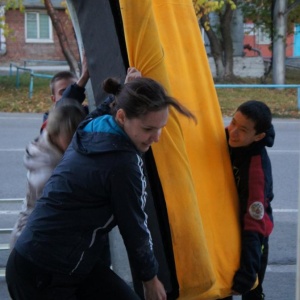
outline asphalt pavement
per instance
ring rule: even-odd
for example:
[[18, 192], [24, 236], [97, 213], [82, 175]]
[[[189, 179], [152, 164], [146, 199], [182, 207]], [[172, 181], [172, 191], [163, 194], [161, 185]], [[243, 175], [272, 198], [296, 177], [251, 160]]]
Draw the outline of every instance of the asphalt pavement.
[[[270, 256], [264, 286], [267, 300], [295, 300], [296, 280], [297, 233], [299, 186], [300, 120], [282, 119], [275, 119], [273, 123], [276, 131], [275, 146], [268, 150], [272, 164], [274, 180], [274, 192], [275, 196], [273, 203], [275, 227], [270, 239]], [[8, 228], [13, 226], [20, 208], [20, 203], [14, 203], [13, 200], [23, 199], [26, 188], [26, 174], [22, 162], [25, 145], [38, 135], [42, 119], [42, 114], [0, 113], [0, 183], [0, 200], [8, 199], [8, 203], [0, 202], [0, 228]], [[5, 300], [9, 299], [4, 277], [0, 275], [0, 299]], [[5, 266], [9, 251], [0, 251], [0, 269]], [[9, 234], [0, 234], [0, 244], [8, 241]], [[128, 276], [128, 268], [126, 262], [122, 271], [124, 276]], [[229, 119], [225, 118], [223, 123], [228, 124]], [[236, 296], [233, 300], [238, 300], [242, 297]], [[119, 254], [125, 251], [120, 249]]]

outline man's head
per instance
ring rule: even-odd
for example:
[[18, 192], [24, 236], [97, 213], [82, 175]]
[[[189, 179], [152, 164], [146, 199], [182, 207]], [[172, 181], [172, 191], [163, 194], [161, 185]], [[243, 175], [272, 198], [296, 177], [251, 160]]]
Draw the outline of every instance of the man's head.
[[249, 101], [245, 102], [238, 107], [233, 117], [231, 122], [228, 127], [229, 140], [228, 140], [230, 147], [245, 147], [253, 143], [262, 140], [266, 136], [266, 132], [271, 126], [272, 119], [272, 115], [270, 110], [268, 106], [264, 103], [260, 101], [254, 100]]
[[77, 76], [71, 72], [69, 71], [61, 71], [54, 75], [50, 83], [51, 95], [51, 100], [55, 103], [60, 100], [65, 89], [71, 84], [75, 83], [77, 80]]

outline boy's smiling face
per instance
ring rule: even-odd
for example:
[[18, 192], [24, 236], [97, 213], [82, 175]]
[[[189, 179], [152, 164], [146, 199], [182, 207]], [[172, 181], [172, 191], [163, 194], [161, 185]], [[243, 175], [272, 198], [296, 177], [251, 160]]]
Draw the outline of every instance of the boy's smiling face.
[[257, 134], [255, 128], [255, 122], [251, 119], [246, 116], [239, 111], [237, 111], [234, 115], [231, 122], [228, 127], [229, 138], [228, 142], [231, 147], [245, 147], [264, 138], [265, 137], [265, 133], [261, 133]]

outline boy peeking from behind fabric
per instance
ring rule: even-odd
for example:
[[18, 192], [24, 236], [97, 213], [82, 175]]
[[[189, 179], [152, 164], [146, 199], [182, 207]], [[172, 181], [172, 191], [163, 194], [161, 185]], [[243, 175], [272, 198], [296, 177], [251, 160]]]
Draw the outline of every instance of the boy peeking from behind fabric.
[[[240, 266], [234, 276], [232, 289], [234, 294], [242, 294], [242, 300], [249, 300], [264, 299], [263, 289], [262, 285], [268, 261], [268, 238], [272, 231], [273, 227], [273, 222], [272, 209], [270, 203], [274, 196], [271, 163], [265, 146], [272, 147], [275, 139], [275, 132], [272, 123], [272, 115], [268, 106], [263, 102], [254, 100], [250, 100], [240, 105], [237, 109], [230, 123], [226, 129], [226, 133], [231, 161], [239, 198], [242, 242], [241, 253]], [[258, 276], [258, 285], [254, 288], [255, 283]], [[232, 299], [231, 296], [225, 299]]]

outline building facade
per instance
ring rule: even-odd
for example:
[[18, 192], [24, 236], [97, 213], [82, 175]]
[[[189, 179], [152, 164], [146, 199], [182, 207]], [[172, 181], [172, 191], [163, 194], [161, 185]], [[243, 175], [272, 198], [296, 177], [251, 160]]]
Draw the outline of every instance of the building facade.
[[[4, 3], [1, 7], [1, 0], [0, 1], [0, 14], [5, 16], [3, 25], [7, 25], [10, 33], [7, 39], [4, 35], [3, 29], [0, 28], [0, 65], [7, 65], [11, 62], [17, 63], [21, 63], [26, 60], [39, 60], [64, 61], [66, 60], [63, 54], [58, 38], [51, 21], [44, 6], [40, 0], [23, 0], [23, 4], [25, 9], [23, 12], [17, 9], [4, 10]], [[235, 57], [255, 57], [260, 56], [265, 59], [271, 58], [270, 41], [267, 35], [261, 30], [255, 29], [253, 24], [249, 23], [243, 24], [243, 17], [241, 11], [237, 10], [234, 14], [232, 27], [233, 47]], [[52, 0], [52, 3], [56, 10], [65, 32], [72, 52], [73, 52], [77, 61], [80, 61], [77, 43], [71, 20], [66, 12], [66, 8], [62, 4], [62, 0]], [[286, 57], [300, 57], [300, 24], [296, 24], [294, 34], [287, 36]], [[208, 55], [210, 55], [210, 48], [208, 40], [202, 29], [204, 41]], [[218, 22], [216, 18], [212, 15], [211, 20], [212, 24]]]
[[[259, 28], [255, 28], [253, 23], [244, 23], [244, 41], [243, 39], [244, 46], [244, 51], [246, 56], [256, 56], [260, 55], [265, 58], [270, 58], [272, 55], [270, 47], [271, 45], [271, 41], [267, 33]], [[296, 57], [300, 57], [300, 24], [295, 24], [294, 29], [294, 33], [287, 36], [286, 41], [286, 58]], [[248, 44], [250, 47], [247, 49]], [[248, 49], [252, 47], [252, 50]]]
[[[66, 60], [62, 51], [57, 34], [54, 29], [50, 18], [47, 13], [45, 7], [40, 0], [24, 0], [23, 2], [25, 9], [22, 13], [19, 9], [11, 9], [5, 12], [2, 6], [2, 13], [5, 13], [5, 23], [9, 29], [9, 34], [8, 38], [5, 38], [3, 32], [0, 35], [0, 64], [9, 64], [10, 62], [21, 63], [26, 60], [47, 60], [64, 61]], [[71, 20], [66, 12], [66, 8], [61, 5], [61, 0], [51, 1], [57, 12], [60, 21], [63, 27], [72, 51], [74, 54], [76, 59], [79, 60], [79, 54], [76, 39]]]

